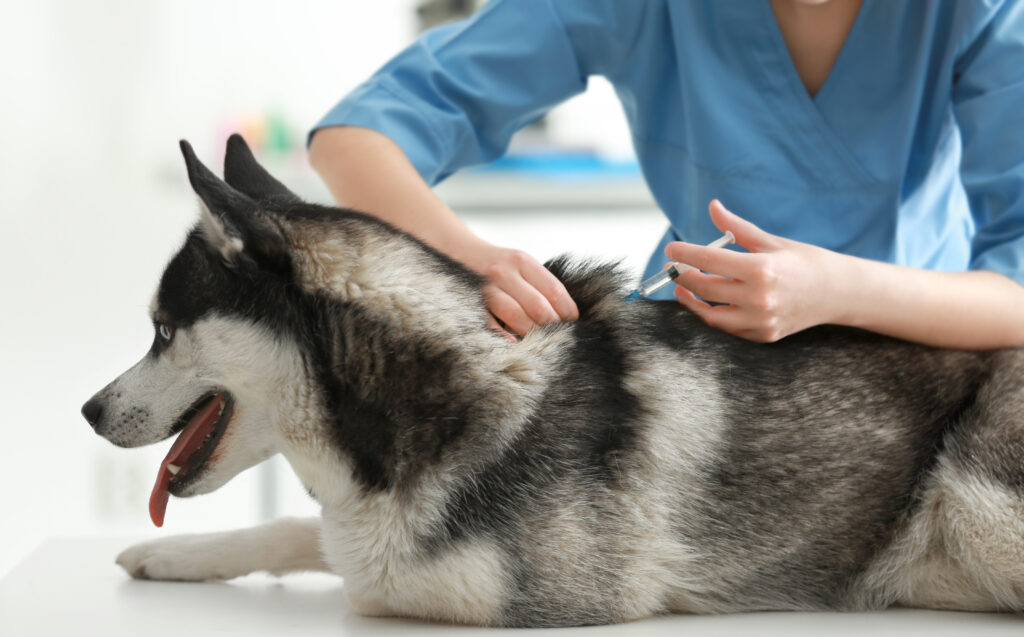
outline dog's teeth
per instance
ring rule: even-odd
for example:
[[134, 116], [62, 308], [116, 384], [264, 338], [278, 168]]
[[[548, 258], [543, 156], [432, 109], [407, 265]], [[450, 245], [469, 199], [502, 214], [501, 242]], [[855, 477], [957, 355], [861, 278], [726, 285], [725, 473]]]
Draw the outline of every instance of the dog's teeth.
[[167, 467], [168, 471], [170, 471], [173, 475], [177, 475], [181, 469], [181, 467], [173, 464], [168, 464]]

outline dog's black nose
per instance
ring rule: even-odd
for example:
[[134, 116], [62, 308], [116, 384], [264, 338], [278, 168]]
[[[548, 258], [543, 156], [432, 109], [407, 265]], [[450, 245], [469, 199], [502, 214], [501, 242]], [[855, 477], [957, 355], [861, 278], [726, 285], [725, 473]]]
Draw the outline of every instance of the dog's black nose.
[[82, 414], [89, 424], [94, 428], [96, 427], [103, 414], [103, 407], [101, 402], [93, 398], [84, 404], [81, 410]]

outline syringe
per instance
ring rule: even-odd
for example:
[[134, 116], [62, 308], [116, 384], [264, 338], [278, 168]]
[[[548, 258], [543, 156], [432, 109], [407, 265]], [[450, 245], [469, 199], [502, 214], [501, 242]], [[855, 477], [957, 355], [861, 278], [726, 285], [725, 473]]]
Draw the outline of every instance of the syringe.
[[[666, 269], [642, 282], [640, 286], [623, 299], [623, 301], [631, 301], [647, 297], [657, 290], [672, 282], [681, 273], [692, 266], [680, 263], [671, 263]], [[722, 247], [735, 242], [735, 238], [731, 231], [727, 231], [723, 236], [708, 244], [707, 247]]]

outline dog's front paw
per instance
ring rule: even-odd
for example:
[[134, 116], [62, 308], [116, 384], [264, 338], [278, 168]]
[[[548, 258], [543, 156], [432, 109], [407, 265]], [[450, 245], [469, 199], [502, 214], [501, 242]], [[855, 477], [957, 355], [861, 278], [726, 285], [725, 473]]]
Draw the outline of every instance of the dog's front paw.
[[399, 615], [394, 611], [382, 600], [355, 592], [350, 586], [346, 585], [343, 590], [349, 604], [357, 614], [368, 617], [396, 617]]
[[214, 536], [194, 535], [183, 535], [141, 543], [124, 550], [116, 559], [116, 563], [126, 570], [133, 578], [158, 580], [199, 581], [218, 579], [230, 579], [253, 571], [238, 561], [237, 548], [229, 546]]

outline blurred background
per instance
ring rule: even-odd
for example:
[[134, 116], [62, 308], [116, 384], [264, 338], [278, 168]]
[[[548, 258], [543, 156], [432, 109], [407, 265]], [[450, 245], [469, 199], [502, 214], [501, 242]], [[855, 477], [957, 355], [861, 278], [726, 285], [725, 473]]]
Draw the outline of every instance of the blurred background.
[[[474, 9], [474, 0], [237, 0], [3, 0], [0, 26], [0, 213], [2, 217], [0, 344], [0, 538], [0, 577], [46, 537], [76, 535], [150, 536], [244, 526], [281, 514], [314, 514], [318, 510], [280, 457], [247, 472], [214, 494], [170, 503], [164, 529], [152, 529], [147, 512], [148, 495], [170, 441], [142, 450], [117, 449], [94, 434], [79, 414], [80, 404], [146, 353], [153, 337], [146, 311], [161, 270], [196, 218], [197, 206], [187, 183], [176, 141], [187, 137], [205, 162], [219, 169], [225, 139], [232, 131], [241, 131], [270, 170], [303, 197], [326, 203], [330, 197], [305, 162], [306, 131], [339, 99], [428, 26]], [[490, 167], [465, 172], [440, 185], [437, 190], [478, 233], [497, 244], [520, 248], [543, 260], [564, 252], [624, 259], [638, 274], [665, 226], [638, 174], [621, 109], [609, 85], [592, 77], [589, 92], [561, 106], [516, 137], [508, 157]]]

